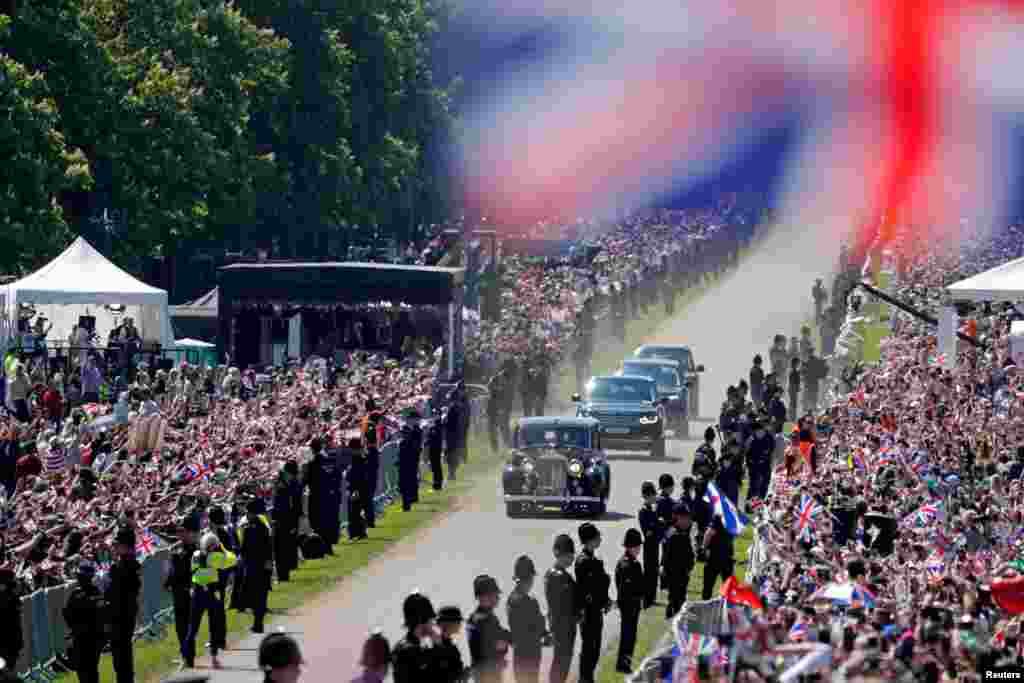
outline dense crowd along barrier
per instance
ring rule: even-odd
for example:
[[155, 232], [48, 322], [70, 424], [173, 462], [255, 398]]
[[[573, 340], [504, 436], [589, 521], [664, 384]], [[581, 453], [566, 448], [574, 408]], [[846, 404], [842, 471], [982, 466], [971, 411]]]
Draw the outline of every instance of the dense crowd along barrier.
[[[23, 597], [21, 623], [25, 643], [15, 669], [26, 678], [38, 681], [51, 681], [59, 675], [52, 669], [57, 657], [66, 653], [70, 643], [68, 637], [70, 633], [64, 621], [63, 611], [74, 584], [67, 584], [37, 590]], [[140, 593], [136, 639], [153, 640], [162, 637], [165, 628], [174, 622], [171, 593], [164, 588], [164, 581], [169, 572], [171, 556], [175, 546], [161, 548], [142, 561], [142, 589]], [[381, 448], [375, 503], [379, 514], [398, 497], [398, 465], [399, 443], [393, 440]], [[469, 423], [471, 433], [481, 429], [486, 406], [486, 396], [471, 399]], [[348, 493], [344, 486], [339, 513], [343, 528], [347, 525]]]

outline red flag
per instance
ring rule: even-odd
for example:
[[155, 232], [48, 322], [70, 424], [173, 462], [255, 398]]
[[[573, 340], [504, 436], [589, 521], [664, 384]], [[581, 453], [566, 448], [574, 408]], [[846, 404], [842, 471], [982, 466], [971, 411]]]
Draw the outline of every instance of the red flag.
[[1013, 614], [1024, 614], [1024, 575], [1008, 579], [998, 579], [991, 582], [991, 592], [993, 599], [999, 607]]
[[720, 593], [727, 603], [746, 605], [754, 609], [764, 609], [763, 603], [750, 585], [738, 581], [735, 576], [731, 576], [721, 586]]

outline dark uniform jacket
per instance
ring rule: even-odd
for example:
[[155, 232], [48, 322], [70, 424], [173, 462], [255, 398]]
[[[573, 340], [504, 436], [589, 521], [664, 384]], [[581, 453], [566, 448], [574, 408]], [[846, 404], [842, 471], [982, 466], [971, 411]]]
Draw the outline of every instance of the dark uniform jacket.
[[617, 562], [615, 573], [615, 579], [617, 595], [617, 602], [620, 612], [638, 611], [642, 608], [645, 592], [645, 588], [643, 580], [643, 569], [639, 561], [630, 556], [625, 556]]
[[500, 671], [505, 662], [504, 653], [498, 651], [497, 646], [498, 641], [512, 642], [512, 634], [501, 625], [493, 610], [488, 610], [478, 607], [469, 618], [466, 629], [473, 670], [479, 675], [486, 676]]
[[392, 655], [394, 683], [419, 683], [429, 681], [444, 681], [441, 657], [438, 648], [424, 649], [413, 633], [409, 634], [395, 645]]
[[677, 529], [665, 542], [662, 558], [662, 569], [669, 582], [681, 582], [692, 572], [695, 560], [690, 531], [681, 531]]
[[255, 518], [247, 516], [244, 522], [239, 528], [241, 561], [246, 568], [247, 576], [250, 570], [261, 569], [269, 569], [273, 558], [272, 534], [268, 520], [265, 515], [260, 515]]
[[671, 525], [673, 517], [673, 511], [675, 504], [674, 499], [670, 496], [659, 493], [656, 500], [655, 508], [658, 519], [662, 526], [662, 534]]
[[436, 657], [438, 661], [439, 676], [438, 683], [465, 683], [468, 679], [469, 673], [463, 662], [458, 646], [447, 637], [442, 637], [442, 641], [437, 647]]
[[103, 632], [103, 598], [98, 589], [91, 583], [77, 582], [73, 588], [63, 609], [63, 616], [73, 638], [80, 643], [85, 642], [95, 642], [101, 640]]
[[713, 447], [705, 442], [697, 449], [695, 453], [691, 471], [695, 475], [699, 475], [703, 474], [709, 480], [713, 477], [717, 466], [717, 457]]
[[126, 560], [119, 560], [112, 565], [109, 572], [110, 582], [104, 595], [105, 601], [108, 606], [110, 622], [115, 629], [134, 629], [138, 610], [138, 599], [141, 588], [141, 565], [134, 557]]
[[[21, 608], [21, 598], [15, 584], [11, 583], [7, 588], [0, 593], [0, 622], [3, 626], [3, 643], [0, 647], [0, 651], [11, 652], [20, 652], [24, 645], [24, 635], [22, 631]], [[12, 670], [15, 666], [16, 662], [9, 662], [8, 665]]]
[[606, 571], [602, 560], [586, 550], [578, 555], [575, 564], [575, 569], [578, 603], [585, 615], [598, 613], [611, 606], [611, 600], [609, 594], [611, 578]]
[[650, 543], [658, 544], [663, 540], [665, 527], [663, 522], [657, 513], [656, 509], [645, 504], [638, 510], [638, 520], [644, 539], [645, 544]]
[[715, 563], [726, 563], [733, 560], [734, 540], [733, 536], [724, 527], [719, 518], [715, 518], [713, 522], [712, 527], [714, 534], [707, 549], [708, 553], [708, 562]]
[[758, 438], [755, 434], [748, 439], [746, 446], [746, 453], [747, 463], [749, 467], [762, 467], [770, 465], [772, 456], [775, 449], [775, 437], [770, 433], [765, 431], [762, 437]]
[[302, 500], [301, 486], [295, 481], [284, 482], [279, 480], [274, 488], [273, 509], [272, 513], [274, 522], [289, 528], [297, 528], [302, 514]]
[[513, 591], [508, 597], [506, 606], [509, 626], [512, 636], [512, 644], [516, 658], [533, 659], [540, 660], [542, 647], [542, 639], [547, 631], [545, 619], [540, 609], [539, 602], [531, 595], [518, 591]]
[[181, 544], [171, 556], [170, 571], [165, 581], [165, 588], [177, 596], [186, 596], [190, 593], [192, 585], [191, 564], [193, 553], [198, 550], [198, 546], [194, 544]]
[[577, 602], [577, 595], [576, 582], [568, 571], [554, 566], [545, 575], [545, 594], [548, 611], [549, 631], [555, 635], [575, 631], [581, 609]]

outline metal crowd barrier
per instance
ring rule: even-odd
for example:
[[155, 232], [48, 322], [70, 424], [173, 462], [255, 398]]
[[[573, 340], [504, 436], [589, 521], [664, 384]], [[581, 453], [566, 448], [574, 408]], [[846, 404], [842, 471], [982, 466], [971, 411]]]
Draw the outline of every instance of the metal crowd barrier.
[[[58, 676], [53, 669], [56, 657], [67, 652], [69, 632], [63, 617], [63, 610], [74, 584], [68, 584], [37, 590], [22, 598], [22, 631], [25, 644], [15, 669], [27, 679], [50, 682]], [[159, 638], [173, 618], [172, 596], [164, 587], [164, 581], [169, 572], [170, 559], [174, 546], [162, 548], [142, 562], [142, 589], [140, 594], [136, 638], [146, 640]], [[398, 496], [398, 442], [392, 441], [382, 446], [375, 500], [378, 515]], [[479, 427], [479, 419], [485, 414], [486, 396], [470, 400], [470, 431]], [[343, 528], [347, 525], [347, 486], [343, 486], [339, 513]]]

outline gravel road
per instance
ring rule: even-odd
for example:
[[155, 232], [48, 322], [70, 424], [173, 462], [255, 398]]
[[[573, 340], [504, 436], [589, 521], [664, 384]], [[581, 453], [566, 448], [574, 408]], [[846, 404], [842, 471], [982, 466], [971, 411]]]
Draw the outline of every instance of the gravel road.
[[[360, 645], [371, 628], [378, 627], [393, 640], [402, 636], [401, 601], [414, 587], [429, 596], [436, 607], [448, 603], [458, 604], [467, 615], [473, 605], [472, 578], [481, 573], [492, 573], [506, 592], [512, 588], [512, 566], [517, 555], [530, 554], [542, 574], [551, 563], [551, 542], [558, 533], [569, 533], [578, 541], [576, 530], [582, 520], [552, 517], [508, 519], [500, 495], [499, 473], [483, 481], [446, 516], [420, 534], [399, 543], [380, 558], [294, 614], [278, 617], [272, 625], [297, 635], [308, 663], [302, 679], [305, 683], [334, 683], [347, 680], [357, 672]], [[794, 334], [809, 307], [809, 293], [814, 277], [825, 275], [833, 259], [820, 257], [818, 234], [779, 232], [747, 261], [739, 273], [727, 279], [664, 326], [649, 342], [686, 343], [694, 349], [695, 360], [708, 368], [701, 380], [701, 414], [716, 416], [727, 386], [747, 374], [754, 353], [766, 354], [774, 333]], [[654, 460], [642, 453], [610, 453], [613, 487], [608, 513], [598, 524], [605, 540], [599, 552], [609, 572], [613, 571], [625, 530], [635, 525], [641, 483], [668, 471], [678, 480], [688, 472], [697, 441], [672, 440], [665, 460]], [[214, 683], [241, 683], [256, 680], [256, 652], [260, 637], [252, 636], [235, 645], [222, 656], [223, 671], [210, 671]], [[604, 638], [607, 643], [618, 635], [618, 618], [614, 610], [605, 620]], [[693, 422], [690, 432], [698, 439], [707, 422]], [[534, 588], [545, 610], [542, 587]], [[497, 612], [507, 625], [503, 603]], [[468, 664], [468, 652], [463, 641], [464, 657]], [[798, 254], [792, 245], [801, 244]]]

